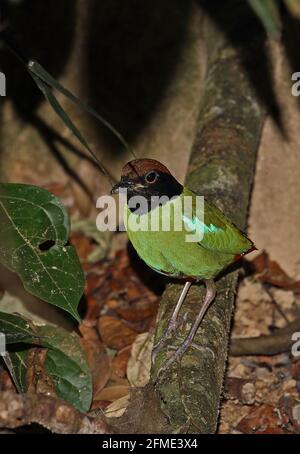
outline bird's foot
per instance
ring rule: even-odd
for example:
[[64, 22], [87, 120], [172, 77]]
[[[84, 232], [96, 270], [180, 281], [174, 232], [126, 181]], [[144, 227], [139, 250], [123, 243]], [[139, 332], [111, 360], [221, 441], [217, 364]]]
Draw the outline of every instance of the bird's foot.
[[169, 325], [167, 329], [161, 338], [154, 346], [152, 352], [152, 360], [153, 364], [157, 355], [163, 348], [166, 344], [168, 339], [173, 332], [175, 331], [179, 324], [179, 322], [177, 321]]
[[180, 359], [185, 353], [189, 347], [192, 347], [199, 351], [209, 352], [213, 357], [214, 358], [215, 358], [215, 354], [211, 348], [207, 346], [201, 346], [194, 343], [192, 343], [184, 342], [179, 348], [174, 346], [170, 346], [169, 349], [175, 350], [175, 354], [174, 352], [169, 358], [160, 368], [158, 372], [157, 377], [158, 377], [172, 365], [175, 361]]
[[[210, 304], [214, 300], [216, 292], [215, 287], [213, 280], [205, 280], [207, 292], [205, 298], [199, 312], [189, 333], [182, 344], [168, 360], [161, 367], [158, 372], [158, 377], [164, 371], [168, 369], [173, 362], [181, 358], [186, 351], [193, 343], [194, 338]], [[204, 348], [197, 345], [196, 347], [198, 350]]]
[[157, 355], [163, 348], [166, 344], [171, 334], [179, 328], [182, 324], [186, 322], [187, 317], [187, 313], [185, 313], [183, 317], [179, 320], [173, 321], [170, 322], [167, 328], [167, 329], [161, 338], [154, 346], [152, 352], [152, 362], [154, 362]]
[[208, 352], [212, 355], [213, 359], [215, 359], [215, 354], [213, 350], [209, 347], [208, 346], [204, 346], [198, 345], [194, 343], [192, 343], [191, 346], [192, 347], [199, 351], [203, 351]]

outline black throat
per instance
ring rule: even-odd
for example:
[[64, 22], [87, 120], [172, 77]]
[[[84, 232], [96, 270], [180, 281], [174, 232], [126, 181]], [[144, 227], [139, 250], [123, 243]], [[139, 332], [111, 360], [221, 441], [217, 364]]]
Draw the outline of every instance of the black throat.
[[[183, 190], [183, 186], [170, 174], [166, 173], [160, 173], [158, 181], [154, 184], [145, 184], [141, 177], [131, 182], [141, 185], [137, 188], [128, 188], [127, 193], [127, 203], [130, 211], [138, 215], [145, 214], [158, 206], [162, 206], [170, 200], [181, 195]], [[142, 196], [141, 202], [139, 205], [137, 196]]]

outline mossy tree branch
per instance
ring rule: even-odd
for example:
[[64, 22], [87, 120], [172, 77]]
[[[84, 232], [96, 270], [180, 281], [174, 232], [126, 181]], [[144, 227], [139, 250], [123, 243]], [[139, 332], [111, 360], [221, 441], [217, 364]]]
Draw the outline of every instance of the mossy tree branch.
[[[264, 109], [257, 97], [255, 89], [250, 82], [244, 63], [248, 55], [243, 54], [240, 48], [232, 45], [207, 17], [203, 24], [204, 36], [208, 53], [208, 67], [195, 141], [193, 147], [186, 181], [186, 185], [199, 194], [204, 194], [206, 198], [212, 200], [241, 228], [245, 228], [249, 198], [255, 166], [257, 149], [264, 117]], [[167, 358], [167, 348], [157, 356], [152, 372], [162, 404], [162, 408], [174, 429], [189, 424], [189, 432], [214, 433], [217, 427], [218, 414], [226, 363], [231, 319], [237, 280], [237, 271], [231, 271], [217, 281], [218, 296], [208, 311], [195, 339], [195, 344], [206, 349], [190, 348], [181, 360], [157, 378], [157, 372]], [[187, 322], [169, 343], [179, 345], [183, 340], [193, 320], [198, 312], [204, 296], [204, 287], [194, 285], [185, 301], [183, 311], [188, 313]], [[160, 338], [165, 329], [179, 294], [182, 288], [182, 284], [170, 284], [165, 292], [161, 301], [157, 321], [156, 340]], [[251, 58], [255, 59], [254, 44], [262, 46], [261, 36], [256, 35], [251, 44]], [[241, 40], [244, 31], [240, 28]]]

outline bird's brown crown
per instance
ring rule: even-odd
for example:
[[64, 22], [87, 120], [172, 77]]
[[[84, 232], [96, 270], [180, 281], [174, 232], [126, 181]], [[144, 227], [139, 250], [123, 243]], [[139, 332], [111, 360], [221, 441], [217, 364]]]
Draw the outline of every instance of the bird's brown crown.
[[123, 167], [121, 176], [122, 178], [133, 179], [144, 176], [146, 174], [150, 171], [154, 170], [160, 173], [170, 174], [170, 172], [163, 164], [156, 160], [152, 159], [137, 159], [129, 162]]

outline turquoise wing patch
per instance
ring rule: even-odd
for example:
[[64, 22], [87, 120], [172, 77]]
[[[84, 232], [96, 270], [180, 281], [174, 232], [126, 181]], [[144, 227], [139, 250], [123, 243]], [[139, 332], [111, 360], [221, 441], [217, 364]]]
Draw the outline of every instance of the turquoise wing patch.
[[245, 252], [251, 248], [252, 242], [214, 205], [204, 201], [204, 205], [200, 203], [198, 208], [197, 206], [196, 199], [197, 195], [191, 191], [187, 190], [185, 194], [194, 196], [192, 212], [190, 216], [184, 216], [183, 221], [191, 233], [193, 231], [199, 233], [199, 244], [206, 249], [217, 252], [236, 255]]

